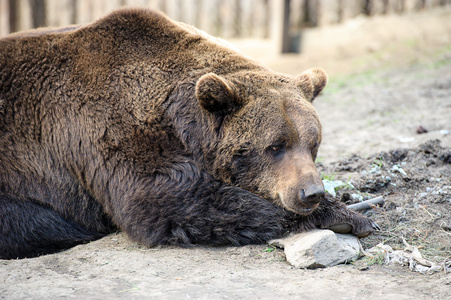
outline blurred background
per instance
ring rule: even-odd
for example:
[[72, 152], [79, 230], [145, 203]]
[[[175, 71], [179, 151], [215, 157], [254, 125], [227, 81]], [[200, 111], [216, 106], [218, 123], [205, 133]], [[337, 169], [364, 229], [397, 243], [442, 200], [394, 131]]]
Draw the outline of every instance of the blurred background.
[[[449, 43], [451, 31], [450, 0], [0, 0], [0, 36], [5, 36], [10, 33], [44, 26], [59, 27], [74, 24], [85, 24], [93, 21], [120, 7], [142, 7], [155, 9], [163, 12], [173, 19], [194, 25], [212, 35], [224, 38], [236, 44], [239, 49], [253, 57], [271, 64], [271, 59], [282, 53], [291, 53], [309, 55], [321, 54], [336, 57], [362, 54], [366, 52], [376, 52], [392, 39], [404, 39], [407, 44], [419, 44], [430, 41], [422, 39], [431, 34], [443, 44]], [[427, 13], [425, 18], [414, 18], [403, 22], [399, 21], [413, 15], [421, 15]]]
[[317, 66], [323, 67], [331, 77], [332, 83], [339, 76], [410, 65], [417, 63], [433, 63], [439, 60], [451, 60], [451, 0], [0, 0], [0, 37], [16, 32], [46, 26], [55, 27], [90, 23], [121, 7], [138, 7], [149, 8], [161, 11], [173, 19], [193, 25], [214, 36], [220, 37], [230, 42], [243, 53], [266, 65], [275, 71], [295, 75], [310, 67]]
[[47, 26], [58, 27], [92, 22], [114, 10], [123, 7], [142, 7], [155, 9], [163, 12], [173, 19], [194, 25], [212, 35], [226, 39], [236, 45], [242, 52], [268, 65], [277, 71], [288, 73], [297, 73], [301, 70], [319, 64], [325, 66], [330, 74], [356, 72], [388, 63], [408, 63], [429, 56], [429, 50], [451, 45], [451, 0], [0, 0], [0, 36], [5, 36], [9, 33]]

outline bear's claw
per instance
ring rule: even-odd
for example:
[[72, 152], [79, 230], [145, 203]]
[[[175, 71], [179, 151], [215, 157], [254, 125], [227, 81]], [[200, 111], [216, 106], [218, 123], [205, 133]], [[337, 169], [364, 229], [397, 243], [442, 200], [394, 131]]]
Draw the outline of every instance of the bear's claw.
[[370, 220], [372, 226], [374, 230], [379, 231], [381, 230], [380, 226], [375, 222], [372, 220]]

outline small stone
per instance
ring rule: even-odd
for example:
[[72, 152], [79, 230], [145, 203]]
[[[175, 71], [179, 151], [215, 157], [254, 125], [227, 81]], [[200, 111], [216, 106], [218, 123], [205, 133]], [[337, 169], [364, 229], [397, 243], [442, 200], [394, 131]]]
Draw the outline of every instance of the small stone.
[[429, 132], [428, 131], [427, 129], [420, 125], [417, 129], [416, 132], [417, 134], [421, 134]]
[[359, 200], [357, 201], [361, 202], [365, 199], [364, 198], [361, 194], [352, 194], [351, 197], [355, 200]]
[[288, 237], [269, 242], [272, 244], [275, 243], [279, 245], [283, 245], [287, 261], [296, 268], [307, 268], [311, 269], [316, 268], [330, 267], [339, 264], [353, 261], [358, 258], [360, 250], [358, 238], [349, 234], [336, 234], [330, 230], [311, 230], [313, 231], [290, 235]]

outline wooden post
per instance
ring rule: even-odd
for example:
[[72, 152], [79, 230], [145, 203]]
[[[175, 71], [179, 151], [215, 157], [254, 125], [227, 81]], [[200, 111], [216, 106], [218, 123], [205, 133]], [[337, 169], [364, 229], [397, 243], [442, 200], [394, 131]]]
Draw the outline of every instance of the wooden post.
[[10, 13], [9, 6], [9, 0], [0, 0], [0, 37], [4, 37], [10, 33], [10, 21], [9, 17]]
[[[109, 0], [104, 3], [103, 11], [103, 15], [105, 15], [111, 12], [124, 6], [124, 2], [120, 0]], [[143, 2], [142, 0], [141, 2]], [[141, 3], [140, 4], [141, 6]], [[148, 6], [148, 3], [147, 4]]]
[[47, 1], [39, 0], [34, 0], [34, 2], [42, 2], [41, 6], [44, 6], [44, 8], [37, 6], [33, 10], [33, 14], [43, 8], [43, 16], [45, 21], [45, 25], [38, 25], [37, 27], [43, 26], [60, 27], [66, 26], [70, 25], [74, 23], [73, 12], [73, 1], [67, 0], [45, 0]]
[[[21, 2], [19, 6], [20, 13], [22, 18], [24, 17], [28, 19], [28, 24], [26, 29], [31, 28], [35, 28], [44, 27], [47, 25], [46, 20], [46, 7], [49, 4], [42, 0], [30, 0], [25, 3]], [[22, 26], [24, 24], [21, 20]]]
[[18, 6], [18, 10], [16, 12], [16, 17], [18, 18], [17, 23], [18, 26], [17, 31], [21, 31], [28, 30], [32, 28], [33, 28], [32, 17], [32, 9], [31, 4], [29, 1], [25, 0], [20, 0], [18, 1], [17, 2]]
[[279, 54], [282, 53], [283, 35], [284, 10], [284, 2], [280, 0], [270, 0], [271, 23], [270, 32], [270, 36], [271, 42], [274, 46], [273, 47], [275, 54]]
[[282, 30], [282, 53], [287, 53], [291, 52], [291, 41], [289, 33], [290, 19], [290, 0], [284, 0], [283, 14], [283, 18], [282, 23], [283, 21]]
[[76, 3], [76, 12], [77, 10], [76, 17], [76, 23], [79, 24], [84, 24], [89, 23], [92, 19], [91, 17], [92, 13], [92, 9], [91, 2], [88, 0], [78, 0]]
[[235, 37], [241, 37], [243, 34], [243, 22], [242, 18], [243, 12], [243, 8], [240, 1], [239, 0], [235, 0], [234, 14], [233, 27], [233, 34], [231, 34]]

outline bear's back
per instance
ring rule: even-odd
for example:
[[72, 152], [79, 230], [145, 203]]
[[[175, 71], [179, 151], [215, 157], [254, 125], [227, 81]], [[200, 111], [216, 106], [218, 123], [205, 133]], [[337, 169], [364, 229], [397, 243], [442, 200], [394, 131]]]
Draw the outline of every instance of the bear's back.
[[[72, 67], [75, 75], [87, 75], [91, 81], [94, 75], [101, 77], [124, 66], [145, 66], [149, 71], [154, 70], [171, 73], [174, 82], [211, 72], [219, 74], [230, 73], [241, 70], [248, 70], [263, 67], [250, 59], [237, 52], [233, 46], [222, 40], [208, 35], [204, 32], [185, 24], [172, 21], [162, 14], [156, 11], [141, 9], [121, 9], [91, 24], [84, 26], [72, 26], [56, 29], [49, 29], [45, 28], [14, 34], [0, 40], [0, 65], [3, 70], [0, 79], [3, 85], [7, 78], [22, 76], [21, 71], [42, 64], [42, 61], [52, 64], [69, 61], [73, 63]], [[25, 75], [30, 77], [30, 72]]]

